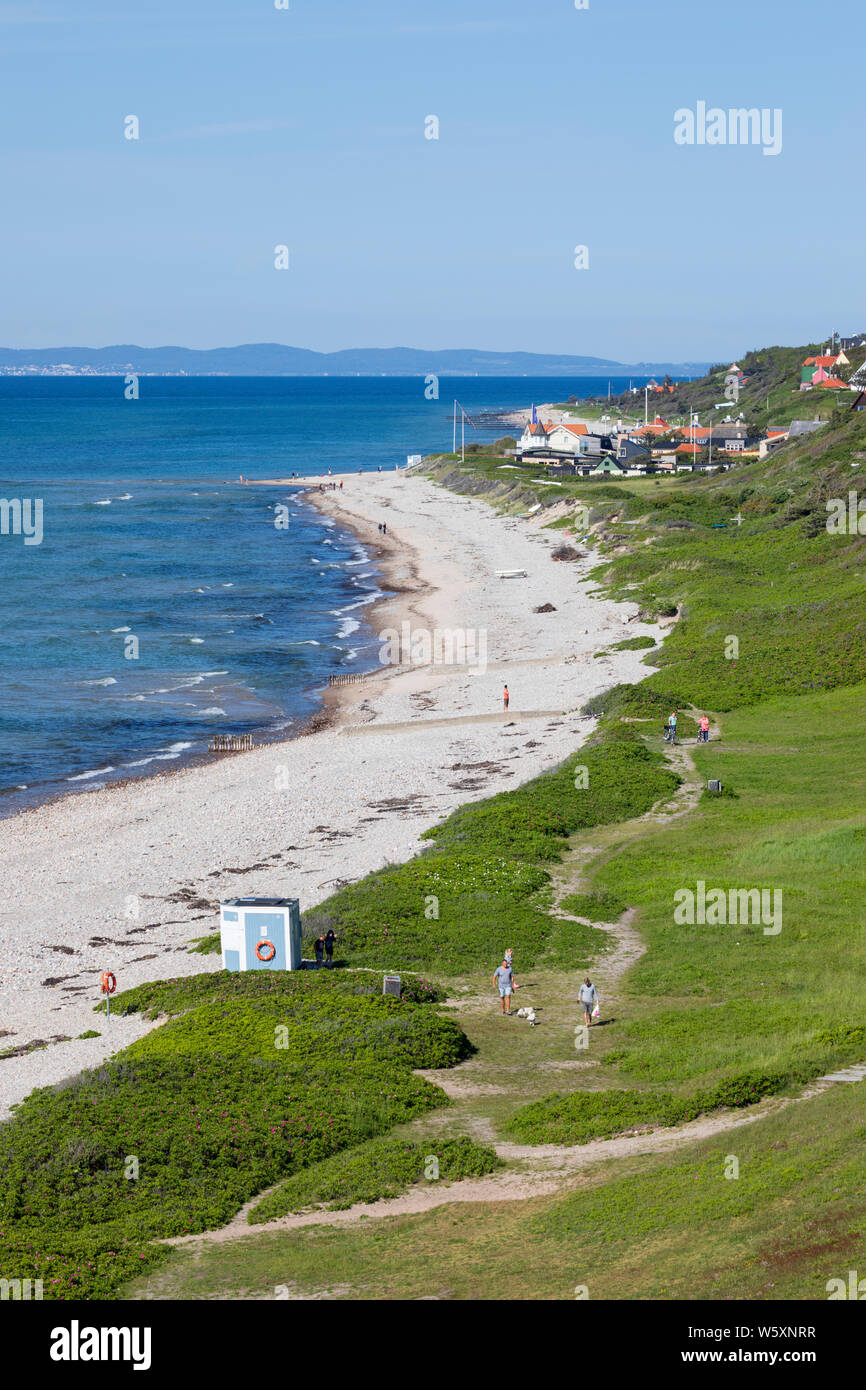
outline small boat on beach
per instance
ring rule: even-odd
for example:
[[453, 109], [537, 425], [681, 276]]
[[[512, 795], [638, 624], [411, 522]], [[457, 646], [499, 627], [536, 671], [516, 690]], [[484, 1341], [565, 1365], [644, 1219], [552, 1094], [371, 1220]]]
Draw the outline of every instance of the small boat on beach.
[[525, 569], [509, 569], [496, 571], [497, 578], [504, 579], [518, 577], [527, 577], [527, 573]]

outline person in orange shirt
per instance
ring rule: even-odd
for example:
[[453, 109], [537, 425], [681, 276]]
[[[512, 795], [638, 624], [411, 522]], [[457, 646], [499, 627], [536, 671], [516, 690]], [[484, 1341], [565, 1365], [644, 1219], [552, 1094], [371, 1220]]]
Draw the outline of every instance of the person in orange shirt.
[[507, 684], [504, 686], [503, 699], [503, 707], [506, 712], [509, 706], [509, 692]]

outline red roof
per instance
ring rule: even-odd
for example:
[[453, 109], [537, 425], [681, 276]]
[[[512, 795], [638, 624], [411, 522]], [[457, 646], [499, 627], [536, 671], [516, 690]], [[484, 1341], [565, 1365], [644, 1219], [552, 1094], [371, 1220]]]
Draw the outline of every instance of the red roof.
[[683, 443], [677, 447], [676, 451], [677, 453], [681, 452], [698, 453], [702, 452], [701, 446], [697, 444]]
[[767, 429], [767, 437], [770, 438], [788, 434], [789, 430], [785, 427], [772, 427]]
[[847, 389], [847, 383], [837, 377], [830, 376], [824, 381], [817, 383], [821, 388], [840, 389]]
[[804, 366], [813, 365], [826, 368], [833, 366], [838, 359], [838, 355], [820, 355], [813, 357], [808, 357], [803, 364]]
[[582, 423], [578, 424], [569, 424], [564, 422], [560, 422], [561, 427], [576, 435], [583, 436], [587, 435], [588, 431], [586, 425]]

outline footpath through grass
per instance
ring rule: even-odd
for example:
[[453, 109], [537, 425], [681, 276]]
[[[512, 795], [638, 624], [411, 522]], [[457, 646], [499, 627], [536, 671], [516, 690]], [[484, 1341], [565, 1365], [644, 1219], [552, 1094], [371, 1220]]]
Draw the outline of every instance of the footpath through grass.
[[449, 1204], [419, 1215], [387, 1218], [350, 1227], [314, 1226], [175, 1252], [167, 1267], [126, 1287], [125, 1297], [192, 1298], [274, 1297], [277, 1286], [288, 1286], [293, 1296], [402, 1301], [430, 1297], [460, 1300], [573, 1300], [581, 1289], [592, 1299], [782, 1300], [828, 1298], [827, 1282], [866, 1265], [866, 1202], [862, 1180], [866, 1127], [865, 1084], [839, 1088], [680, 1153], [611, 1160], [588, 1169], [573, 1194], [491, 1204]]

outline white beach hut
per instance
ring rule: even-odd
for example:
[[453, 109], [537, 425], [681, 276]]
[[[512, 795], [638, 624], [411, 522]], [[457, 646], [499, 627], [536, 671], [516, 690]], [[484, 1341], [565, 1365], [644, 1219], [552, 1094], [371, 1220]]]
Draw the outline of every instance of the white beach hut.
[[225, 899], [220, 905], [220, 927], [223, 967], [230, 971], [257, 970], [293, 970], [302, 968], [301, 920], [298, 899], [256, 898]]

